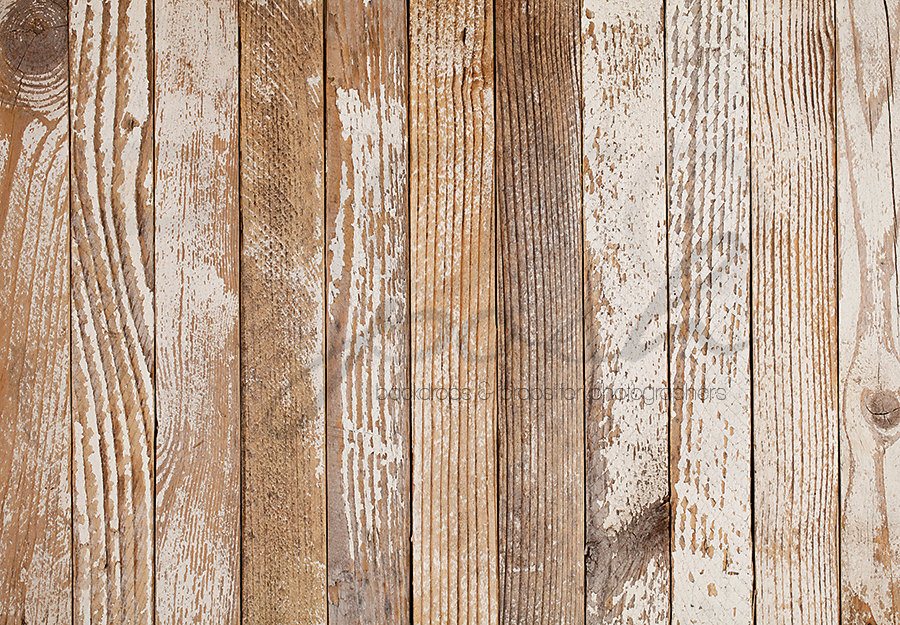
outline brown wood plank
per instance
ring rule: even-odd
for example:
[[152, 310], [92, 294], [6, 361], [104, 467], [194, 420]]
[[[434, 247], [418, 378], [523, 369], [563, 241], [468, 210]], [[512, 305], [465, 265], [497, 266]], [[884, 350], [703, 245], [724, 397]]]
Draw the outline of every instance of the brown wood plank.
[[173, 625], [188, 622], [233, 624], [239, 621], [240, 485], [240, 435], [238, 321], [239, 230], [238, 225], [238, 74], [237, 7], [234, 1], [202, 0], [155, 0], [155, 124], [156, 138], [155, 221], [157, 412], [156, 479], [156, 623]]
[[325, 271], [323, 241], [324, 200], [323, 127], [323, 2], [249, 1], [241, 2], [241, 85], [242, 223], [243, 237], [241, 291], [243, 466], [243, 622], [250, 624], [319, 624], [326, 620], [326, 551], [324, 311]]
[[327, 340], [328, 358], [326, 373], [328, 522], [328, 621], [331, 625], [365, 623], [405, 624], [410, 622], [410, 405], [401, 392], [408, 386], [410, 365], [407, 138], [407, 18], [405, 1], [330, 0], [326, 13], [326, 139]]
[[67, 98], [68, 71], [67, 4], [57, 0], [0, 0], [0, 284], [4, 285], [0, 294], [0, 623], [71, 624], [71, 555], [69, 351], [69, 155]]
[[896, 623], [900, 612], [900, 445], [900, 372], [898, 296], [897, 199], [900, 139], [897, 96], [900, 77], [893, 68], [900, 67], [900, 2], [893, 0], [877, 4], [848, 0], [839, 0], [836, 6], [838, 111], [837, 144], [838, 193], [840, 418], [841, 524], [840, 528], [841, 622], [852, 625]]
[[750, 6], [752, 159], [753, 389], [756, 621], [757, 625], [837, 623], [838, 617], [838, 490], [836, 213], [834, 39], [834, 3], [805, 0], [753, 0]]
[[72, 394], [73, 410], [72, 475], [74, 511], [74, 619], [80, 623], [153, 623], [154, 484], [154, 317], [153, 232], [152, 5], [145, 0], [126, 0], [104, 4], [86, 0], [70, 2], [70, 102], [72, 154], [71, 232], [72, 240]]
[[580, 77], [581, 3], [565, 0], [533, 4], [504, 0], [496, 5], [498, 149], [497, 170], [499, 293], [499, 478], [500, 622], [505, 623], [582, 623], [584, 619], [584, 460], [583, 364], [581, 106]]
[[670, 463], [672, 522], [672, 623], [744, 625], [753, 621], [752, 596], [753, 586], [750, 478], [751, 440], [750, 369], [750, 248], [748, 42], [748, 4], [742, 1], [680, 0], [666, 3], [667, 149], [669, 196], [668, 233], [670, 329]]
[[663, 15], [661, 0], [633, 1], [586, 0], [582, 16], [584, 198], [586, 470], [586, 612], [590, 623], [669, 623], [669, 512], [667, 366], [666, 322], [667, 304]]
[[496, 335], [495, 310], [493, 20], [492, 2], [413, 1], [410, 6], [411, 230], [413, 373], [413, 547], [414, 623], [498, 623], [496, 456]]

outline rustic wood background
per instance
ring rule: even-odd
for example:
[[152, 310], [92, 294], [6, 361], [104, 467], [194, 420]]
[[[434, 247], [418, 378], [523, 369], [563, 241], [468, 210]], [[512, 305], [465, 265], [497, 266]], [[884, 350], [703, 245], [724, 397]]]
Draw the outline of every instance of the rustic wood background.
[[149, 624], [502, 624], [895, 625], [900, 622], [900, 250], [897, 239], [900, 176], [900, 0], [167, 0], [0, 0], [0, 625]]

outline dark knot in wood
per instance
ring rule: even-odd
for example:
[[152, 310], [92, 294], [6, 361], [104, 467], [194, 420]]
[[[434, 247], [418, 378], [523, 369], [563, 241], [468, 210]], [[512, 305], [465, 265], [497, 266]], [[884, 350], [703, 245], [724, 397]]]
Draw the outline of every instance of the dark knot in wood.
[[0, 15], [0, 100], [5, 104], [45, 112], [64, 110], [66, 99], [68, 64], [67, 8], [65, 3], [51, 0], [16, 0], [2, 9]]
[[888, 391], [878, 390], [864, 393], [863, 402], [866, 410], [874, 424], [883, 429], [890, 429], [896, 427], [900, 422], [900, 401], [894, 393]]

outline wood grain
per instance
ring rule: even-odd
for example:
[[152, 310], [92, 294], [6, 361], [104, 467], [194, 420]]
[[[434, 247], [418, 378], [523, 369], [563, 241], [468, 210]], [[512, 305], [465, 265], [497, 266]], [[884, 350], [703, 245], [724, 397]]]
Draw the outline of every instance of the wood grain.
[[323, 10], [321, 2], [248, 1], [241, 2], [241, 34], [242, 266], [241, 285], [242, 307], [243, 531], [243, 622], [249, 624], [324, 624], [326, 617], [325, 373], [324, 368], [325, 329], [323, 113]]
[[153, 165], [152, 5], [143, 0], [102, 3], [91, 0], [76, 0], [70, 4], [70, 105], [72, 158], [71, 234], [72, 238], [72, 478], [74, 510], [74, 618], [79, 623], [153, 623], [154, 484], [155, 394], [154, 384]]
[[837, 303], [834, 40], [833, 3], [804, 0], [753, 0], [750, 5], [752, 158], [753, 390], [756, 617], [757, 625], [838, 623], [838, 540]]
[[403, 393], [410, 376], [408, 175], [407, 120], [407, 17], [405, 1], [330, 0], [326, 13], [326, 157], [327, 324], [328, 362], [326, 372], [328, 523], [328, 619], [331, 625], [365, 623], [404, 624], [410, 623], [410, 403]]
[[239, 621], [240, 485], [240, 441], [238, 323], [238, 98], [237, 7], [233, 2], [221, 0], [155, 0], [155, 134], [156, 138], [155, 219], [157, 414], [156, 477], [156, 623], [165, 624], [192, 622], [231, 624]]
[[495, 248], [494, 225], [494, 120], [492, 3], [476, 0], [462, 4], [447, 0], [415, 0], [410, 4], [411, 236], [413, 375], [413, 623], [455, 624], [498, 623], [497, 548]]
[[504, 0], [498, 3], [495, 23], [498, 139], [497, 170], [499, 293], [499, 490], [500, 622], [505, 623], [584, 623], [584, 471], [582, 217], [580, 48], [581, 3], [564, 0], [533, 4]]
[[58, 625], [71, 623], [71, 555], [69, 353], [69, 154], [67, 100], [68, 67], [67, 6], [56, 0], [0, 0], [0, 285], [0, 444], [0, 623]]
[[751, 464], [750, 346], [750, 250], [748, 42], [748, 4], [736, 1], [682, 0], [666, 3], [667, 146], [669, 197], [668, 232], [670, 326], [670, 462], [672, 521], [672, 623], [743, 625], [753, 621], [752, 596], [753, 585], [750, 476]]
[[876, 625], [896, 622], [900, 611], [900, 447], [895, 443], [900, 435], [900, 375], [898, 295], [897, 231], [898, 141], [895, 94], [900, 86], [894, 67], [900, 62], [899, 2], [869, 3], [839, 0], [836, 6], [838, 110], [837, 145], [838, 186], [840, 389], [841, 579], [842, 623]]
[[584, 248], [586, 419], [586, 611], [590, 623], [669, 623], [669, 506], [666, 314], [666, 229], [664, 80], [662, 3], [657, 0], [641, 2], [588, 0], [583, 6], [582, 29], [584, 196]]

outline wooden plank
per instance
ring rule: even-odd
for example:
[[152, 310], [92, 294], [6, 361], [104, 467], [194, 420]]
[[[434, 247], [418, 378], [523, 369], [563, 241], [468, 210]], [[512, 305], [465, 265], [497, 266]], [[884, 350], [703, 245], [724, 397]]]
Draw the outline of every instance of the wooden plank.
[[411, 263], [412, 273], [413, 406], [413, 622], [442, 624], [498, 622], [496, 458], [496, 330], [495, 315], [493, 3], [481, 0], [465, 3], [414, 0], [410, 6]]
[[168, 624], [191, 622], [238, 623], [239, 617], [240, 489], [240, 443], [238, 321], [238, 74], [237, 7], [233, 1], [193, 0], [156, 0], [155, 5], [155, 54], [156, 208], [155, 220], [157, 411], [156, 482], [156, 622]]
[[583, 623], [584, 619], [584, 487], [583, 337], [581, 117], [580, 65], [581, 3], [567, 0], [525, 5], [515, 0], [503, 0], [497, 4], [496, 43], [498, 145], [497, 170], [499, 293], [499, 490], [500, 618], [501, 623]]
[[249, 624], [324, 623], [326, 618], [326, 525], [324, 352], [325, 344], [323, 218], [323, 11], [322, 2], [248, 1], [241, 2], [241, 86], [242, 216], [243, 241], [241, 286], [242, 308], [243, 530], [243, 621]]
[[67, 100], [68, 71], [67, 4], [56, 0], [0, 0], [0, 285], [0, 455], [0, 620], [6, 623], [36, 623], [55, 625], [71, 623], [71, 550], [69, 366], [69, 154]]
[[590, 623], [669, 623], [669, 506], [667, 370], [666, 320], [667, 306], [663, 13], [661, 0], [631, 1], [586, 0], [582, 12], [583, 136], [586, 424], [586, 611]]
[[407, 9], [405, 0], [330, 0], [326, 14], [326, 129], [327, 345], [327, 367], [328, 613], [331, 625], [365, 623], [404, 624], [410, 623], [410, 404], [401, 393], [409, 384], [410, 367], [407, 106]]
[[79, 623], [153, 623], [154, 434], [155, 427], [154, 384], [153, 213], [152, 6], [145, 0], [125, 0], [103, 4], [89, 0], [70, 2], [70, 102], [72, 157], [71, 235], [72, 239], [72, 394], [73, 410], [72, 475], [74, 511], [74, 618]]
[[752, 205], [754, 481], [756, 616], [757, 625], [838, 623], [838, 520], [837, 323], [834, 74], [834, 4], [810, 0], [753, 0], [750, 5]]
[[750, 481], [751, 439], [750, 369], [750, 250], [748, 42], [747, 2], [677, 1], [666, 3], [667, 146], [669, 197], [668, 232], [670, 325], [670, 464], [672, 519], [672, 623], [716, 624], [726, 622], [736, 625], [753, 622], [752, 597], [753, 584]]
[[895, 113], [898, 75], [892, 68], [900, 65], [899, 4], [896, 0], [878, 4], [839, 0], [836, 7], [837, 41], [838, 126], [837, 131], [839, 283], [840, 443], [841, 525], [840, 530], [842, 623], [895, 624], [900, 613], [900, 447], [895, 443], [900, 435], [900, 377], [898, 285], [896, 194], [898, 186], [898, 121]]

